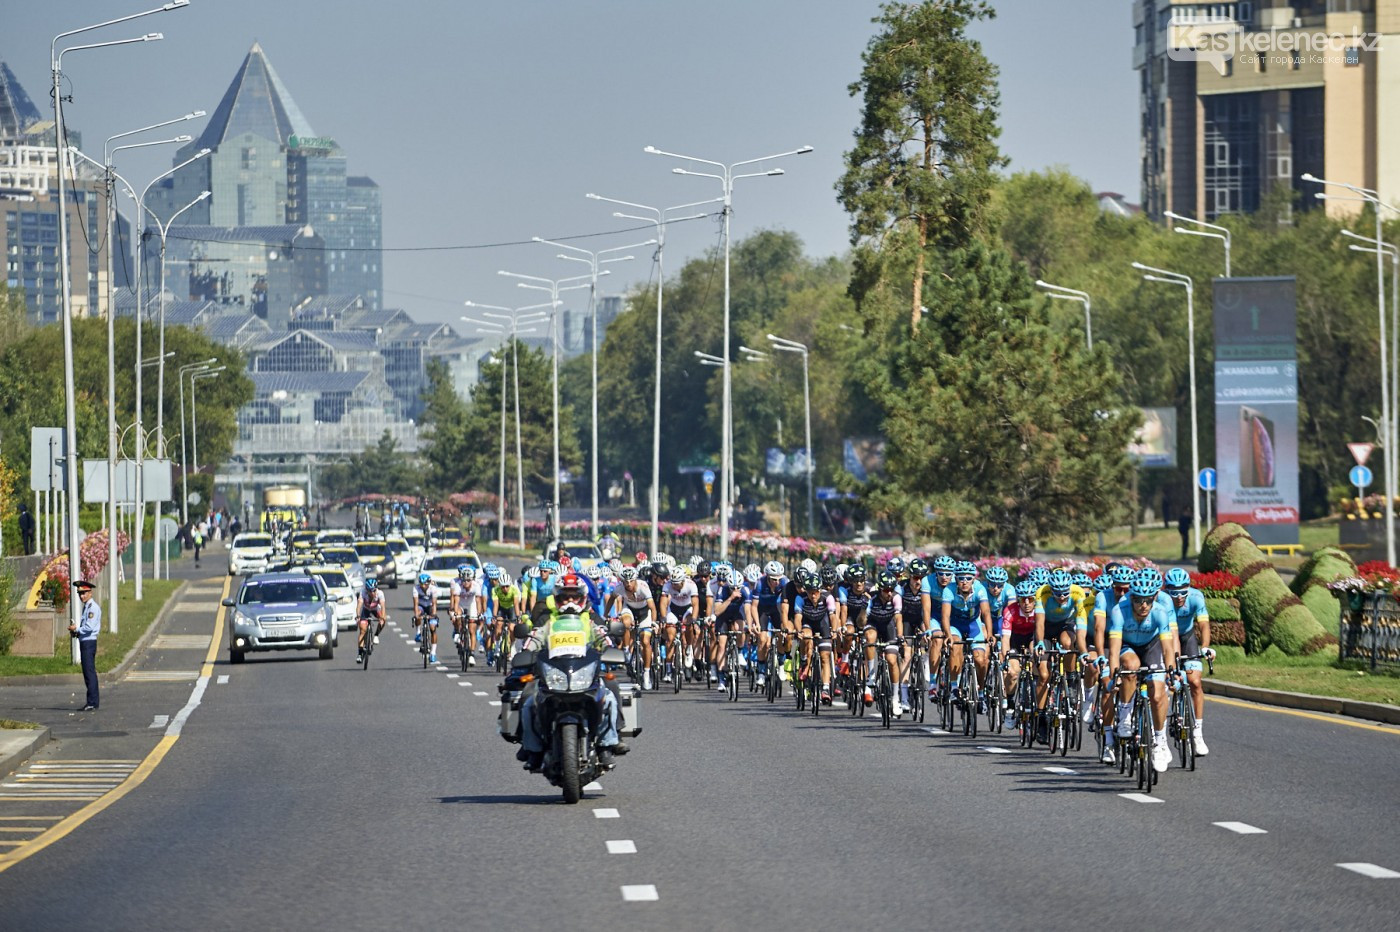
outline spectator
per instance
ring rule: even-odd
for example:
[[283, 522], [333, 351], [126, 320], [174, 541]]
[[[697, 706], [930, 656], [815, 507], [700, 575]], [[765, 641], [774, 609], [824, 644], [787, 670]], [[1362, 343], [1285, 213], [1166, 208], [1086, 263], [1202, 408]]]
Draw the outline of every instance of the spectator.
[[34, 552], [35, 542], [35, 521], [33, 516], [29, 511], [26, 503], [21, 502], [19, 506], [18, 524], [22, 540], [22, 548], [25, 555], [29, 555]]
[[1181, 560], [1186, 562], [1187, 558], [1189, 537], [1193, 526], [1192, 521], [1193, 514], [1192, 510], [1188, 505], [1180, 514], [1178, 522], [1178, 528], [1181, 539]]
[[204, 544], [204, 534], [201, 526], [197, 526], [193, 529], [192, 536], [192, 543], [196, 568], [200, 567], [200, 556], [201, 550]]

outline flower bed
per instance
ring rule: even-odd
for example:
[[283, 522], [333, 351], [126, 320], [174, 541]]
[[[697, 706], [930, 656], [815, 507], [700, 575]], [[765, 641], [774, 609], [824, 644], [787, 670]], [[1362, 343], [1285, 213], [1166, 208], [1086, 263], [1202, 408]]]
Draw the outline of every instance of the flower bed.
[[1238, 576], [1223, 570], [1219, 570], [1208, 573], [1190, 573], [1190, 582], [1191, 586], [1201, 591], [1206, 598], [1228, 599], [1237, 597], [1241, 582]]
[[[41, 569], [36, 579], [39, 597], [60, 609], [67, 604], [71, 593], [71, 576], [67, 551], [53, 556]], [[108, 531], [104, 529], [85, 536], [79, 547], [79, 561], [82, 578], [93, 579], [108, 565]], [[119, 532], [117, 539], [118, 553], [124, 552], [130, 542], [125, 532]]]

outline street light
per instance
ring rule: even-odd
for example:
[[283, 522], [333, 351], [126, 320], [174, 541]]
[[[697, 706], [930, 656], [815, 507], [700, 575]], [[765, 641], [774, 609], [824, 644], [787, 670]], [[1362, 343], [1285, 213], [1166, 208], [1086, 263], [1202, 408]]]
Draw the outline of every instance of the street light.
[[[498, 275], [517, 279], [517, 287], [547, 292], [550, 296], [551, 334], [553, 362], [552, 376], [553, 390], [553, 496], [552, 501], [554, 520], [558, 523], [560, 506], [559, 455], [559, 433], [560, 429], [558, 372], [559, 360], [558, 308], [561, 303], [559, 297], [561, 291], [575, 290], [590, 286], [586, 283], [593, 278], [592, 274], [559, 279], [550, 279], [502, 270], [498, 270]], [[602, 271], [599, 275], [610, 274]]]
[[670, 212], [718, 202], [720, 198], [680, 205], [663, 209], [588, 193], [588, 198], [633, 208], [645, 212], [645, 216], [614, 212], [613, 217], [651, 223], [656, 231], [656, 248], [654, 258], [657, 266], [656, 338], [653, 421], [652, 477], [650, 502], [651, 512], [650, 553], [659, 551], [659, 497], [660, 475], [661, 398], [662, 316], [664, 284], [664, 252], [667, 223], [699, 219], [707, 215], [702, 213], [681, 217], [668, 217]]
[[1325, 186], [1341, 187], [1362, 200], [1372, 204], [1375, 216], [1376, 270], [1378, 304], [1381, 381], [1382, 421], [1385, 427], [1383, 442], [1384, 459], [1387, 475], [1385, 486], [1386, 507], [1385, 512], [1387, 561], [1393, 566], [1396, 562], [1396, 544], [1394, 522], [1394, 502], [1396, 487], [1394, 482], [1395, 462], [1395, 424], [1392, 418], [1392, 404], [1386, 334], [1384, 276], [1384, 255], [1378, 244], [1384, 243], [1381, 208], [1386, 205], [1377, 191], [1346, 183], [1321, 179], [1308, 172], [1301, 176], [1302, 180]]
[[199, 463], [197, 447], [197, 413], [195, 389], [195, 383], [199, 380], [214, 378], [226, 371], [227, 366], [220, 366], [209, 370], [193, 372], [190, 376], [191, 392], [190, 398], [191, 432], [191, 455], [195, 472], [199, 472]]
[[[65, 437], [68, 454], [65, 458], [65, 478], [69, 497], [77, 495], [68, 510], [67, 521], [70, 579], [78, 579], [80, 564], [77, 554], [79, 527], [78, 502], [82, 499], [78, 484], [77, 456], [76, 393], [72, 328], [72, 285], [68, 254], [67, 201], [65, 190], [65, 129], [62, 110], [62, 58], [66, 52], [159, 40], [164, 37], [159, 33], [148, 33], [140, 37], [74, 46], [58, 51], [58, 40], [188, 5], [188, 0], [173, 0], [165, 6], [58, 33], [51, 41], [52, 104], [54, 113], [56, 188], [57, 193], [64, 365], [65, 409]], [[80, 619], [80, 599], [69, 599], [69, 622], [76, 626]], [[75, 638], [72, 649], [75, 662], [78, 648]], [[117, 567], [110, 567], [109, 572], [116, 574]]]
[[807, 531], [810, 536], [814, 531], [814, 504], [813, 477], [815, 461], [811, 432], [809, 370], [809, 347], [797, 341], [785, 339], [770, 333], [766, 335], [774, 350], [788, 352], [800, 353], [802, 357], [804, 386], [805, 436], [807, 459], [805, 466], [807, 490]]
[[[1397, 437], [1395, 418], [1400, 415], [1400, 375], [1400, 365], [1395, 364], [1400, 358], [1397, 346], [1400, 341], [1400, 249], [1394, 244], [1365, 237], [1348, 230], [1341, 230], [1342, 235], [1370, 245], [1349, 245], [1350, 250], [1366, 253], [1380, 252], [1391, 259], [1392, 272], [1391, 353], [1390, 381], [1392, 399], [1390, 433], [1391, 438]], [[1395, 497], [1397, 490], [1397, 478], [1395, 469], [1400, 452], [1382, 444], [1383, 460], [1386, 472], [1386, 494], [1388, 498]]]
[[1185, 287], [1187, 297], [1188, 363], [1191, 409], [1192, 475], [1191, 479], [1193, 532], [1196, 552], [1201, 552], [1200, 490], [1197, 478], [1200, 472], [1197, 397], [1195, 366], [1194, 319], [1194, 284], [1191, 278], [1183, 274], [1148, 266], [1134, 261], [1131, 267], [1145, 273], [1144, 280], [1170, 284]]
[[[1051, 298], [1077, 301], [1083, 304], [1085, 313], [1087, 349], [1092, 352], [1091, 299], [1087, 292], [1058, 285], [1038, 279], [1035, 284], [1040, 288], [1046, 291]], [[842, 328], [850, 329], [843, 323]]]
[[[784, 481], [779, 480], [778, 487], [780, 522], [780, 533], [784, 535], [788, 534], [788, 510], [786, 498], [786, 486]], [[766, 363], [772, 361], [772, 357], [769, 353], [741, 344], [739, 348], [742, 360], [746, 362], [757, 363]], [[783, 448], [783, 426], [781, 414], [777, 414], [776, 419], [776, 432], [775, 439], [779, 448]], [[853, 329], [842, 323], [840, 327], [844, 329]]]
[[177, 371], [177, 385], [180, 407], [181, 441], [182, 503], [182, 524], [188, 525], [189, 521], [188, 508], [188, 488], [187, 484], [188, 470], [188, 460], [186, 454], [185, 431], [185, 414], [183, 389], [185, 372], [192, 370], [205, 370], [218, 362], [217, 357], [210, 357], [209, 359], [179, 367]]
[[1189, 229], [1178, 226], [1173, 227], [1174, 232], [1183, 234], [1192, 235], [1220, 240], [1224, 246], [1224, 277], [1231, 278], [1231, 233], [1226, 227], [1186, 217], [1171, 211], [1165, 211], [1164, 216], [1179, 223], [1186, 223], [1195, 225], [1204, 229]]
[[590, 350], [592, 375], [591, 478], [591, 536], [596, 539], [599, 533], [598, 496], [598, 374], [597, 368], [598, 338], [597, 280], [599, 276], [599, 265], [632, 260], [633, 256], [615, 256], [605, 259], [601, 256], [656, 244], [655, 239], [644, 242], [594, 251], [564, 243], [533, 237], [533, 241], [576, 252], [580, 255], [559, 254], [560, 259], [583, 262], [590, 267], [590, 316], [592, 321]]
[[[674, 168], [672, 173], [711, 178], [720, 181], [723, 205], [724, 287], [722, 348], [723, 358], [727, 363], [730, 356], [730, 263], [732, 196], [734, 182], [740, 178], [782, 175], [784, 170], [776, 168], [761, 172], [735, 174], [733, 169], [790, 156], [810, 153], [814, 148], [809, 145], [792, 150], [758, 158], [728, 164], [660, 150], [653, 146], [646, 146], [643, 152], [689, 161], [714, 167], [718, 172], [696, 172], [681, 168]], [[723, 386], [722, 395], [722, 487], [720, 522], [720, 560], [727, 560], [729, 544], [729, 520], [733, 481], [732, 451], [729, 447], [729, 428], [731, 396], [731, 372], [727, 364], [722, 371]]]

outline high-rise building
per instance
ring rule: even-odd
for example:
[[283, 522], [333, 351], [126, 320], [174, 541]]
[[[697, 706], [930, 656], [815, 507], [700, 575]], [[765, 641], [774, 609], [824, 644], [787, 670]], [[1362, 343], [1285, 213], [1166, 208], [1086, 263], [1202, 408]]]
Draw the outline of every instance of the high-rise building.
[[[1188, 0], [1134, 0], [1134, 68], [1139, 72], [1143, 209], [1156, 218], [1169, 211], [1210, 221], [1223, 214], [1256, 211], [1264, 197], [1279, 187], [1296, 194], [1299, 209], [1315, 207], [1317, 186], [1301, 180], [1306, 173], [1377, 190], [1388, 203], [1400, 203], [1400, 123], [1389, 118], [1400, 104], [1400, 25], [1400, 0], [1238, 0], [1234, 2], [1192, 2]], [[1328, 213], [1350, 214], [1360, 208], [1354, 203], [1328, 201]]]
[[[379, 189], [371, 179], [347, 175], [347, 158], [332, 138], [317, 135], [290, 95], [261, 48], [255, 42], [199, 138], [183, 147], [174, 157], [177, 165], [207, 147], [211, 154], [176, 173], [161, 189], [156, 213], [168, 217], [209, 189], [211, 197], [182, 214], [177, 223], [203, 227], [242, 228], [304, 227], [315, 233], [324, 251], [325, 290], [292, 295], [292, 305], [317, 294], [359, 294], [371, 308], [378, 308], [382, 295], [381, 224]], [[275, 319], [286, 320], [290, 307], [268, 307]], [[248, 307], [255, 303], [251, 293], [243, 298]]]

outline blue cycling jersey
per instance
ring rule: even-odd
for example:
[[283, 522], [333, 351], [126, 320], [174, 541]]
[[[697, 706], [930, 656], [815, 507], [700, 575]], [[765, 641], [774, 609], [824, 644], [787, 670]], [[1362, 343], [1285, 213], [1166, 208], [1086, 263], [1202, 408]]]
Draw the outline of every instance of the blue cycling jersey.
[[754, 597], [761, 611], [776, 610], [782, 601], [789, 582], [786, 576], [782, 576], [775, 582], [767, 577], [761, 580], [754, 591]]
[[1002, 633], [1003, 623], [1003, 616], [1005, 608], [1014, 601], [1013, 587], [1009, 584], [1003, 584], [999, 593], [995, 595], [992, 594], [990, 587], [986, 587], [993, 628], [993, 634], [998, 636]]
[[1198, 589], [1190, 588], [1183, 606], [1178, 607], [1172, 601], [1172, 610], [1176, 619], [1178, 631], [1183, 634], [1192, 631], [1197, 620], [1210, 620], [1203, 595]]
[[1143, 647], [1155, 639], [1174, 634], [1176, 630], [1176, 615], [1174, 609], [1166, 609], [1159, 602], [1155, 603], [1146, 618], [1140, 621], [1135, 618], [1130, 598], [1126, 597], [1111, 607], [1108, 616], [1107, 634], [1111, 638], [1116, 634], [1121, 636], [1123, 646]]
[[980, 605], [989, 604], [988, 592], [980, 581], [974, 581], [972, 591], [965, 596], [958, 592], [956, 585], [945, 587], [940, 594], [940, 603], [949, 605], [951, 609], [950, 615], [951, 625], [965, 635], [974, 630], [980, 631]]

